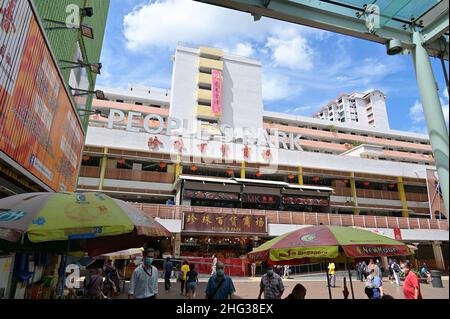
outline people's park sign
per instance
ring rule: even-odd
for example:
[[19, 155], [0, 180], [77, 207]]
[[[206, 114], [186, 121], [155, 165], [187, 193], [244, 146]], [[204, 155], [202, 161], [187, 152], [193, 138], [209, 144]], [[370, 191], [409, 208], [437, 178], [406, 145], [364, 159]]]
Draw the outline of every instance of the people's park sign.
[[183, 231], [186, 232], [224, 234], [244, 234], [267, 235], [268, 230], [267, 226], [267, 217], [262, 215], [227, 214], [215, 213], [183, 212]]

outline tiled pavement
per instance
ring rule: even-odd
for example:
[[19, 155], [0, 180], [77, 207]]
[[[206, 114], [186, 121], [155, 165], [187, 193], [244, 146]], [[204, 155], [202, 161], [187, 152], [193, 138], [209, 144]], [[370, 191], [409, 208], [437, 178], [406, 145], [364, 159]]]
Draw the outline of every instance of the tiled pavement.
[[[326, 285], [326, 278], [322, 280], [317, 277], [313, 279], [307, 277], [299, 279], [298, 277], [295, 279], [288, 279], [284, 280], [285, 290], [283, 297], [286, 297], [297, 283], [304, 285], [307, 290], [306, 299], [328, 299], [328, 289]], [[236, 290], [236, 294], [241, 298], [246, 299], [252, 299], [257, 298], [259, 291], [259, 286], [260, 278], [247, 278], [237, 277], [233, 279]], [[424, 299], [449, 299], [449, 282], [448, 277], [443, 277], [444, 288], [434, 288], [429, 284], [421, 284], [422, 294]], [[179, 284], [173, 278], [172, 283], [172, 289], [168, 292], [164, 292], [164, 282], [160, 278], [159, 285], [159, 290], [158, 299], [188, 299], [181, 295]], [[396, 299], [404, 299], [403, 295], [402, 288], [390, 283], [386, 278], [384, 278], [383, 285], [385, 293], [390, 295]], [[364, 283], [359, 281], [354, 281], [353, 286], [355, 295], [355, 299], [368, 299], [364, 292]], [[343, 280], [337, 277], [336, 284], [336, 288], [331, 288], [333, 299], [343, 299]], [[207, 278], [200, 278], [200, 282], [197, 288], [197, 294], [196, 299], [203, 299]], [[349, 298], [351, 298], [351, 288], [347, 279], [347, 283], [350, 294]], [[125, 293], [118, 298], [127, 298]]]

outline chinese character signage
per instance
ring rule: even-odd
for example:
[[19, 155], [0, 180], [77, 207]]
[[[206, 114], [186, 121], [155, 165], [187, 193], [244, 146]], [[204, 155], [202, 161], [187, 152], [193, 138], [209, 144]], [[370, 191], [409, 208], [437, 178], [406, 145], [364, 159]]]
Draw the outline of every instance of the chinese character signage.
[[239, 194], [237, 193], [212, 192], [207, 191], [203, 191], [185, 190], [184, 193], [184, 198], [187, 199], [199, 199], [216, 200], [237, 201], [239, 201]]
[[212, 110], [213, 114], [218, 115], [220, 115], [222, 111], [222, 72], [218, 70], [212, 70]]
[[243, 202], [249, 203], [264, 204], [277, 204], [278, 202], [278, 197], [276, 196], [271, 195], [249, 194], [243, 194], [242, 196]]
[[221, 233], [262, 234], [267, 234], [267, 220], [265, 216], [234, 214], [203, 213], [192, 212], [185, 212], [183, 218], [184, 224], [183, 231], [196, 232]]
[[329, 206], [329, 201], [325, 199], [304, 198], [298, 197], [286, 197], [286, 196], [282, 198], [282, 203], [286, 205], [298, 205], [317, 206]]
[[0, 151], [7, 155], [49, 187], [56, 191], [73, 191], [76, 185], [76, 181], [84, 139], [84, 133], [78, 120], [55, 63], [48, 48], [43, 34], [33, 14], [28, 1], [18, 0], [0, 0]]

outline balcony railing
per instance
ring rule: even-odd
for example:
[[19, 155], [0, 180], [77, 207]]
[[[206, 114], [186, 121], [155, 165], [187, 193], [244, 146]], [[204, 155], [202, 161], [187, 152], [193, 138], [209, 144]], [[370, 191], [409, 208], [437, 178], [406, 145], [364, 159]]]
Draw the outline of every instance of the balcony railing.
[[143, 171], [123, 169], [107, 169], [105, 174], [105, 178], [110, 179], [123, 180], [140, 181], [144, 182], [165, 183], [174, 183], [174, 174], [169, 173], [165, 173], [150, 171]]
[[[396, 191], [374, 190], [370, 189], [365, 189], [357, 188], [356, 192], [358, 198], [373, 198], [387, 200], [400, 200], [399, 193]], [[428, 202], [428, 195], [425, 193], [406, 193], [407, 201]], [[351, 197], [352, 196], [350, 188], [340, 187], [334, 187], [335, 191], [334, 195], [339, 196]]]
[[296, 212], [262, 210], [231, 208], [201, 207], [191, 206], [178, 206], [147, 204], [133, 204], [151, 217], [157, 217], [163, 219], [182, 219], [182, 212], [204, 212], [226, 214], [232, 214], [255, 215], [267, 216], [268, 223], [278, 224], [315, 225], [352, 226], [370, 228], [385, 228], [416, 229], [427, 229], [448, 230], [448, 220], [442, 220], [378, 216], [362, 216], [354, 215], [332, 214]]

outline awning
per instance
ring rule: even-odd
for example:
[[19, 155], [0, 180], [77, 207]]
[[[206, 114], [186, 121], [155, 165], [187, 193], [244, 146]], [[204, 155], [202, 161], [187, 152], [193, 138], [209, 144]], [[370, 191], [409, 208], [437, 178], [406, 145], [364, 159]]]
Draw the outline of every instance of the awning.
[[289, 188], [300, 189], [318, 191], [333, 192], [334, 190], [333, 188], [321, 186], [306, 185], [288, 184]]
[[181, 180], [185, 180], [207, 182], [221, 183], [234, 184], [238, 184], [235, 180], [226, 178], [215, 178], [200, 176], [184, 175], [180, 175], [178, 178]]

